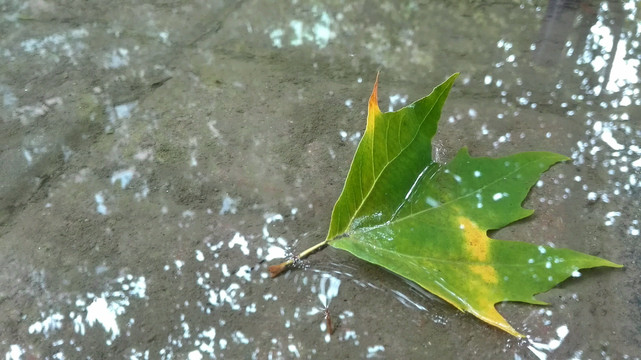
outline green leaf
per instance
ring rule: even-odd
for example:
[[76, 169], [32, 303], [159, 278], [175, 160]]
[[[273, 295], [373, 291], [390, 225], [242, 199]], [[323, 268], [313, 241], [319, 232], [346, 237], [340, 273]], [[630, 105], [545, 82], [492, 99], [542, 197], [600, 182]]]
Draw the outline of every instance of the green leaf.
[[544, 292], [582, 269], [602, 266], [622, 267], [607, 260], [566, 249], [560, 249], [519, 242], [491, 239], [486, 231], [500, 228], [530, 215], [532, 211], [521, 207], [524, 198], [543, 172], [555, 163], [569, 159], [563, 155], [547, 152], [526, 152], [502, 158], [471, 158], [466, 148], [461, 149], [449, 164], [438, 164], [431, 157], [431, 140], [435, 133], [444, 102], [458, 74], [454, 74], [426, 97], [398, 111], [382, 114], [377, 103], [377, 79], [369, 104], [367, 126], [355, 155], [342, 192], [335, 205], [326, 241], [303, 253], [301, 257], [327, 244], [345, 250], [362, 259], [381, 266], [414, 282], [460, 309], [471, 313], [486, 322], [516, 336], [522, 336], [495, 310], [495, 304], [504, 301], [516, 301], [544, 305], [532, 296]]

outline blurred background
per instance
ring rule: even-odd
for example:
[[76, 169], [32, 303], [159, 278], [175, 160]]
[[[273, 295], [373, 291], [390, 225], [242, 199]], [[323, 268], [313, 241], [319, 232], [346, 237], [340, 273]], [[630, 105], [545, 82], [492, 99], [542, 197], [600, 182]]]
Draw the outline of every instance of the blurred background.
[[[91, 1], [5, 0], [0, 3], [0, 352], [7, 359], [361, 359], [475, 358], [480, 359], [638, 359], [641, 355], [640, 221], [641, 145], [639, 66], [641, 55], [638, 1], [366, 1]], [[552, 304], [546, 307], [509, 303], [496, 307], [526, 339], [516, 339], [467, 315], [402, 279], [338, 250], [327, 249], [276, 280], [268, 277], [267, 266], [325, 239], [332, 208], [365, 125], [366, 105], [378, 70], [380, 74], [379, 100], [382, 111], [395, 110], [422, 97], [455, 71], [461, 73], [446, 103], [434, 145], [438, 161], [449, 161], [460, 147], [467, 146], [473, 156], [502, 156], [522, 151], [545, 150], [566, 154], [572, 158], [545, 173], [523, 206], [537, 210], [532, 217], [494, 233], [492, 237], [572, 248], [626, 265], [622, 270], [594, 269], [537, 297]], [[331, 314], [335, 332], [327, 334], [324, 312]]]

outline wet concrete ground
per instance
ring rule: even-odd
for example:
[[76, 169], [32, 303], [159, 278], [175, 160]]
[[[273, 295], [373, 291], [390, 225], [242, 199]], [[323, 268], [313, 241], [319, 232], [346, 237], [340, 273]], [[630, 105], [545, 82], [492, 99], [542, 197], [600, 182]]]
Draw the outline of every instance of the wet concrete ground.
[[[0, 4], [0, 145], [0, 314], [0, 349], [7, 359], [129, 358], [133, 359], [452, 358], [556, 359], [637, 358], [641, 356], [639, 239], [641, 150], [639, 112], [637, 3], [570, 1], [491, 3], [479, 1], [443, 2], [323, 2], [197, 1], [172, 3], [8, 1]], [[537, 298], [552, 303], [549, 307], [502, 303], [497, 309], [528, 339], [519, 340], [490, 327], [395, 276], [340, 251], [329, 248], [307, 260], [306, 267], [269, 280], [266, 266], [322, 240], [365, 122], [366, 100], [379, 70], [381, 110], [396, 109], [423, 96], [453, 72], [461, 72], [443, 112], [434, 149], [440, 161], [450, 160], [462, 145], [474, 156], [502, 156], [521, 151], [549, 150], [573, 157], [546, 173], [525, 203], [536, 215], [495, 233], [492, 237], [572, 248], [626, 265], [623, 270], [593, 269]], [[328, 337], [323, 312], [329, 309], [336, 331]]]

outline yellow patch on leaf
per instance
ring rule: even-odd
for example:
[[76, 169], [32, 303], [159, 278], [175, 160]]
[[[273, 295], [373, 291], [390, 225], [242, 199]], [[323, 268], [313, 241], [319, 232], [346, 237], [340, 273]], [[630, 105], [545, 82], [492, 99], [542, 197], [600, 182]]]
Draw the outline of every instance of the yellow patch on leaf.
[[[465, 249], [467, 253], [473, 261], [484, 262], [488, 261], [490, 243], [485, 231], [480, 229], [474, 222], [464, 217], [459, 217], [458, 220], [462, 228], [465, 241]], [[498, 279], [496, 271], [491, 265], [485, 264], [480, 264], [476, 265], [468, 265], [471, 272], [477, 275], [487, 284], [494, 284], [498, 283]]]
[[489, 252], [489, 239], [486, 234], [486, 231], [482, 230], [472, 221], [464, 217], [459, 217], [458, 220], [462, 228], [465, 241], [466, 250], [473, 260], [480, 261], [487, 261]]
[[469, 267], [472, 272], [480, 276], [482, 280], [486, 283], [490, 284], [494, 284], [498, 283], [498, 277], [495, 269], [490, 265], [470, 265]]

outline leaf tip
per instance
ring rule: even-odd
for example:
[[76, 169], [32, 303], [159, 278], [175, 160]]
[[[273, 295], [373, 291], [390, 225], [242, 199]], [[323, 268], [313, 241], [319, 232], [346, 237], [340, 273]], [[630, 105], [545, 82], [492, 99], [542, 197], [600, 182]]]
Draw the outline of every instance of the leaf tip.
[[605, 263], [602, 265], [601, 266], [616, 268], [622, 268], [625, 266], [622, 264], [620, 264], [608, 261], [609, 260], [605, 260]]
[[500, 315], [496, 309], [494, 303], [488, 302], [484, 308], [480, 312], [475, 309], [467, 309], [465, 310], [473, 314], [478, 318], [485, 322], [502, 330], [514, 336], [523, 339], [524, 335], [520, 333], [515, 329]]
[[511, 326], [509, 324], [505, 323], [504, 325], [494, 325], [496, 326], [508, 333], [518, 338], [522, 338], [526, 337]]
[[563, 154], [560, 154], [556, 153], [553, 155], [556, 155], [556, 159], [554, 159], [558, 162], [563, 162], [567, 161], [572, 160], [571, 158]]
[[[452, 87], [455, 80], [460, 76], [460, 72], [456, 72], [449, 76], [441, 85], [444, 85], [450, 88]], [[449, 89], [448, 90], [449, 92]]]
[[380, 109], [378, 105], [377, 93], [378, 89], [378, 83], [380, 72], [381, 71], [377, 72], [377, 73], [375, 82], [372, 93], [369, 100], [368, 105], [368, 109], [367, 126], [366, 131], [372, 129], [373, 129], [374, 125], [375, 117], [381, 113]]

